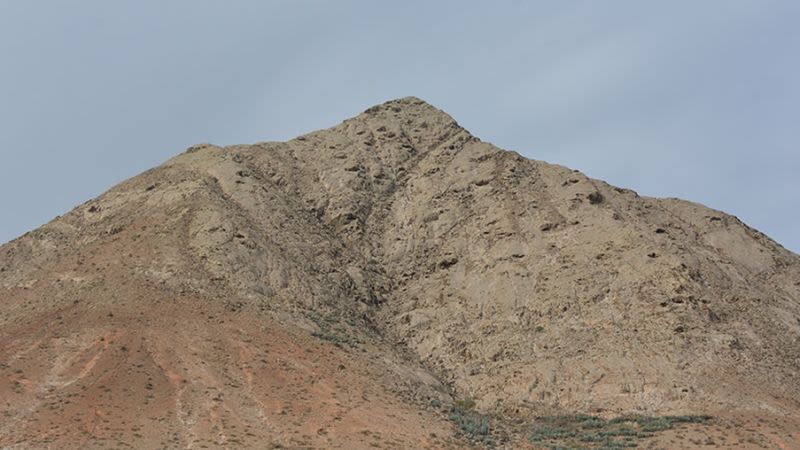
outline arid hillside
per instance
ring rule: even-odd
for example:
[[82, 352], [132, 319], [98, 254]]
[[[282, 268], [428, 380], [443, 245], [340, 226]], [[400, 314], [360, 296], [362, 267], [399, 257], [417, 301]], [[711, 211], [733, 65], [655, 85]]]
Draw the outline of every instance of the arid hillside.
[[613, 448], [637, 442], [640, 448], [800, 448], [800, 257], [728, 214], [682, 200], [646, 198], [561, 166], [529, 159], [480, 141], [439, 109], [410, 96], [376, 106], [338, 125], [286, 141], [229, 146], [197, 145], [0, 248], [0, 448], [522, 448]]

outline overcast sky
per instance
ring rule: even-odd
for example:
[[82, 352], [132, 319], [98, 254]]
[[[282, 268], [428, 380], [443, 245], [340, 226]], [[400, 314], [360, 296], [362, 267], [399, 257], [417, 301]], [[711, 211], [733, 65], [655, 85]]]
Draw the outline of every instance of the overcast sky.
[[298, 134], [330, 126], [384, 100], [413, 94], [445, 110], [476, 136], [532, 158], [563, 164], [643, 195], [686, 198], [731, 213], [795, 251], [800, 251], [800, 49], [800, 2], [795, 0], [545, 1], [221, 1], [56, 1], [0, 1], [0, 242], [10, 240], [198, 142], [225, 144], [288, 139]]

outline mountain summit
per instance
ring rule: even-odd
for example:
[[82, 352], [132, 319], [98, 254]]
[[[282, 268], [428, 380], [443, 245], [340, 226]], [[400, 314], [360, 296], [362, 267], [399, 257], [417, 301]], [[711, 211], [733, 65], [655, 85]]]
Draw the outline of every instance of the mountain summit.
[[[740, 448], [799, 448], [800, 437], [800, 258], [730, 215], [688, 201], [642, 197], [564, 167], [533, 160], [480, 141], [443, 112], [417, 98], [409, 97], [377, 105], [330, 129], [309, 133], [288, 141], [221, 147], [203, 143], [79, 206], [42, 227], [0, 247], [0, 448], [375, 448], [544, 447], [581, 440], [588, 449], [626, 436], [616, 424], [629, 423], [638, 441], [674, 448], [696, 448], [703, 439]], [[565, 425], [566, 416], [582, 420], [581, 425]], [[605, 435], [591, 430], [611, 426]]]

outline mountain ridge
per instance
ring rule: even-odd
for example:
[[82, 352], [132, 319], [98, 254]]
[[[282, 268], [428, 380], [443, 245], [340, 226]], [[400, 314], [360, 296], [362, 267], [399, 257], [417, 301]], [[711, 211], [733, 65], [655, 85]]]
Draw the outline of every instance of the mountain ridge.
[[[122, 442], [255, 446], [257, 441], [292, 446], [365, 446], [378, 442], [435, 448], [466, 445], [452, 432], [447, 410], [466, 397], [479, 412], [495, 414], [511, 423], [552, 412], [600, 414], [750, 414], [796, 421], [800, 403], [796, 381], [800, 363], [800, 257], [730, 215], [682, 200], [648, 198], [570, 170], [499, 149], [471, 135], [446, 113], [413, 96], [379, 104], [340, 124], [287, 141], [220, 147], [201, 143], [0, 248], [0, 336], [9, 344], [0, 354], [10, 381], [0, 389], [11, 428], [0, 428], [0, 445], [30, 445], [52, 418], [45, 413], [49, 401], [61, 408], [75, 396], [95, 410], [118, 411], [117, 429], [107, 434]], [[86, 394], [107, 374], [94, 367], [124, 367], [139, 337], [143, 365], [164, 382], [145, 381], [143, 398], [172, 405], [174, 414], [136, 428], [154, 427], [151, 436], [121, 426], [142, 421], [126, 412], [138, 397], [125, 396], [124, 375], [107, 387], [113, 394], [101, 404]], [[254, 376], [253, 362], [264, 348], [280, 356], [281, 364], [263, 357], [259, 372], [289, 378], [281, 363], [305, 368], [306, 377], [278, 387]], [[412, 433], [386, 426], [380, 404], [359, 402], [359, 386], [395, 406]], [[340, 409], [332, 413], [304, 393], [299, 399], [282, 398], [285, 387], [317, 392]], [[80, 436], [53, 433], [56, 443], [104, 445], [92, 431]], [[316, 356], [299, 358], [270, 343], [268, 337]], [[349, 383], [340, 366], [357, 368], [359, 383]], [[230, 444], [231, 422], [248, 429]], [[335, 388], [322, 389], [312, 381], [318, 372]], [[13, 365], [26, 355], [35, 356], [26, 368]], [[129, 350], [110, 350], [112, 335]], [[76, 410], [70, 421], [92, 423]], [[213, 344], [196, 344], [193, 332]], [[159, 440], [174, 432], [178, 443]], [[359, 433], [364, 430], [382, 430], [382, 436]], [[238, 355], [238, 364], [227, 364], [228, 355]], [[268, 406], [277, 397], [289, 406]], [[345, 428], [339, 422], [355, 410]], [[775, 421], [773, 435], [786, 427]], [[327, 413], [300, 413], [304, 407]], [[234, 400], [215, 400], [220, 392]], [[311, 370], [315, 358], [326, 362]], [[316, 424], [310, 432], [301, 422]]]

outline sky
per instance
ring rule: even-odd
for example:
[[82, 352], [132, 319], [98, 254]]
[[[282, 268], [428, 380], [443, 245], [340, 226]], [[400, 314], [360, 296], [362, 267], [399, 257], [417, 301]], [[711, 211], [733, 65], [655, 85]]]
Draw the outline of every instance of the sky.
[[0, 3], [0, 243], [12, 239], [201, 141], [222, 145], [286, 139], [332, 125], [391, 98], [415, 95], [442, 109], [479, 138], [531, 158], [565, 165], [647, 196], [684, 198], [733, 214], [795, 252], [800, 252], [800, 28], [800, 2], [793, 0], [675, 0], [645, 3], [639, 0], [465, 1], [209, 1], [5, 0]]

